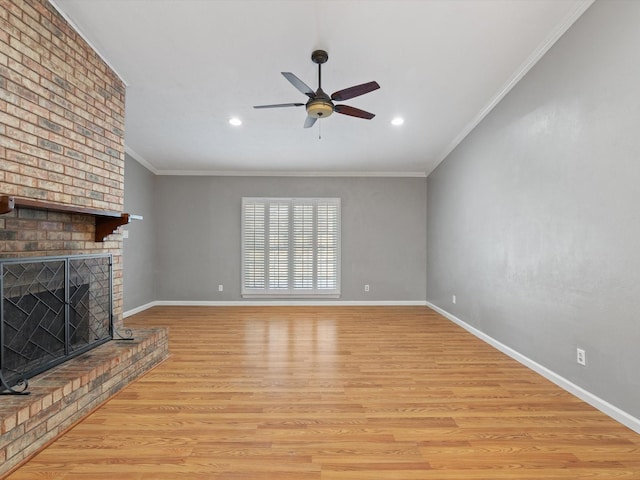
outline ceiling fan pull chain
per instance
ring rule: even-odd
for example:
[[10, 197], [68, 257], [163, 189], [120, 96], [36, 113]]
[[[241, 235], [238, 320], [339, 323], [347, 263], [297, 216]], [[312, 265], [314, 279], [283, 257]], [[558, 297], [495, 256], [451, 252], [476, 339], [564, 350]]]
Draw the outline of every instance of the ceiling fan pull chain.
[[318, 122], [318, 126], [319, 130], [318, 140], [321, 140], [321, 126], [322, 122], [321, 118]]

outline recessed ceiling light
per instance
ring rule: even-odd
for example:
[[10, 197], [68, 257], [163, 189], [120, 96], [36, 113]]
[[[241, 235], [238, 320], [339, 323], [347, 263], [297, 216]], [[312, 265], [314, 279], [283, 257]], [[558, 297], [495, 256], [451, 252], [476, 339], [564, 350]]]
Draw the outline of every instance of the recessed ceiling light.
[[403, 124], [404, 123], [404, 119], [400, 117], [396, 117], [392, 119], [391, 124], [397, 126], [399, 126]]
[[229, 120], [229, 123], [234, 126], [238, 126], [242, 125], [242, 122], [239, 118], [235, 117], [234, 117]]

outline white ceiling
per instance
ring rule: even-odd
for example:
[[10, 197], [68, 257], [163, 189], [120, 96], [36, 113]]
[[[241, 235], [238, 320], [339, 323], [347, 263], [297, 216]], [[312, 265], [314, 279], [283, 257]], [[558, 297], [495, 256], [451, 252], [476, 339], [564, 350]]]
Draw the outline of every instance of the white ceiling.
[[[427, 175], [461, 140], [585, 10], [593, 0], [231, 0], [51, 0], [127, 84], [125, 132], [126, 151], [158, 174], [252, 174]], [[306, 97], [293, 87], [279, 72], [291, 71], [311, 87], [317, 89], [317, 66], [310, 61], [311, 52], [319, 47], [328, 51], [330, 60], [322, 68], [322, 86], [327, 93], [376, 79], [381, 89], [343, 103], [375, 113], [375, 119], [366, 120], [335, 114], [309, 129], [302, 128], [306, 115], [304, 107], [257, 110], [252, 105], [306, 101]], [[406, 120], [401, 127], [392, 126], [389, 121], [398, 114]], [[241, 127], [232, 127], [227, 121], [235, 115], [244, 121]]]

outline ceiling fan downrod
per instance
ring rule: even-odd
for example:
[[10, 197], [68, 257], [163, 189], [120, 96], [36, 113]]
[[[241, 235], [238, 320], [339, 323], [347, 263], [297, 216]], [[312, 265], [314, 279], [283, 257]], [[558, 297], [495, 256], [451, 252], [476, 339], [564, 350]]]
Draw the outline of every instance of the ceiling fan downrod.
[[316, 50], [312, 52], [311, 57], [312, 61], [318, 65], [318, 86], [321, 90], [321, 64], [328, 62], [328, 53], [323, 50]]

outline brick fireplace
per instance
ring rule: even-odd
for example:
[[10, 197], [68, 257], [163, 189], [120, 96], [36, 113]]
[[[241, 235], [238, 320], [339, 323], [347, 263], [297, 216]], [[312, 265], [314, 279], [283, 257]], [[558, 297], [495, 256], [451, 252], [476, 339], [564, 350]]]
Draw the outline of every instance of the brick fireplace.
[[[47, 0], [0, 0], [0, 195], [5, 205], [8, 198], [24, 199], [0, 216], [0, 258], [72, 256], [84, 254], [110, 254], [112, 261], [112, 316], [115, 330], [122, 329], [122, 239], [118, 229], [102, 238], [96, 234], [97, 221], [93, 211], [101, 211], [108, 215], [121, 215], [124, 201], [124, 128], [125, 84], [67, 22]], [[168, 356], [166, 332], [156, 329], [134, 332], [135, 342], [109, 342], [33, 379], [31, 395], [18, 397], [0, 396], [0, 476], [31, 455], [124, 386]]]
[[[40, 200], [57, 204], [121, 212], [123, 207], [124, 175], [124, 116], [125, 84], [68, 24], [46, 0], [0, 0], [0, 161], [0, 194]], [[0, 254], [4, 257], [112, 253], [114, 258], [114, 310], [116, 323], [121, 323], [122, 297], [122, 245], [119, 234], [110, 235], [105, 242], [95, 242], [94, 221], [91, 216], [19, 207], [0, 217]]]

